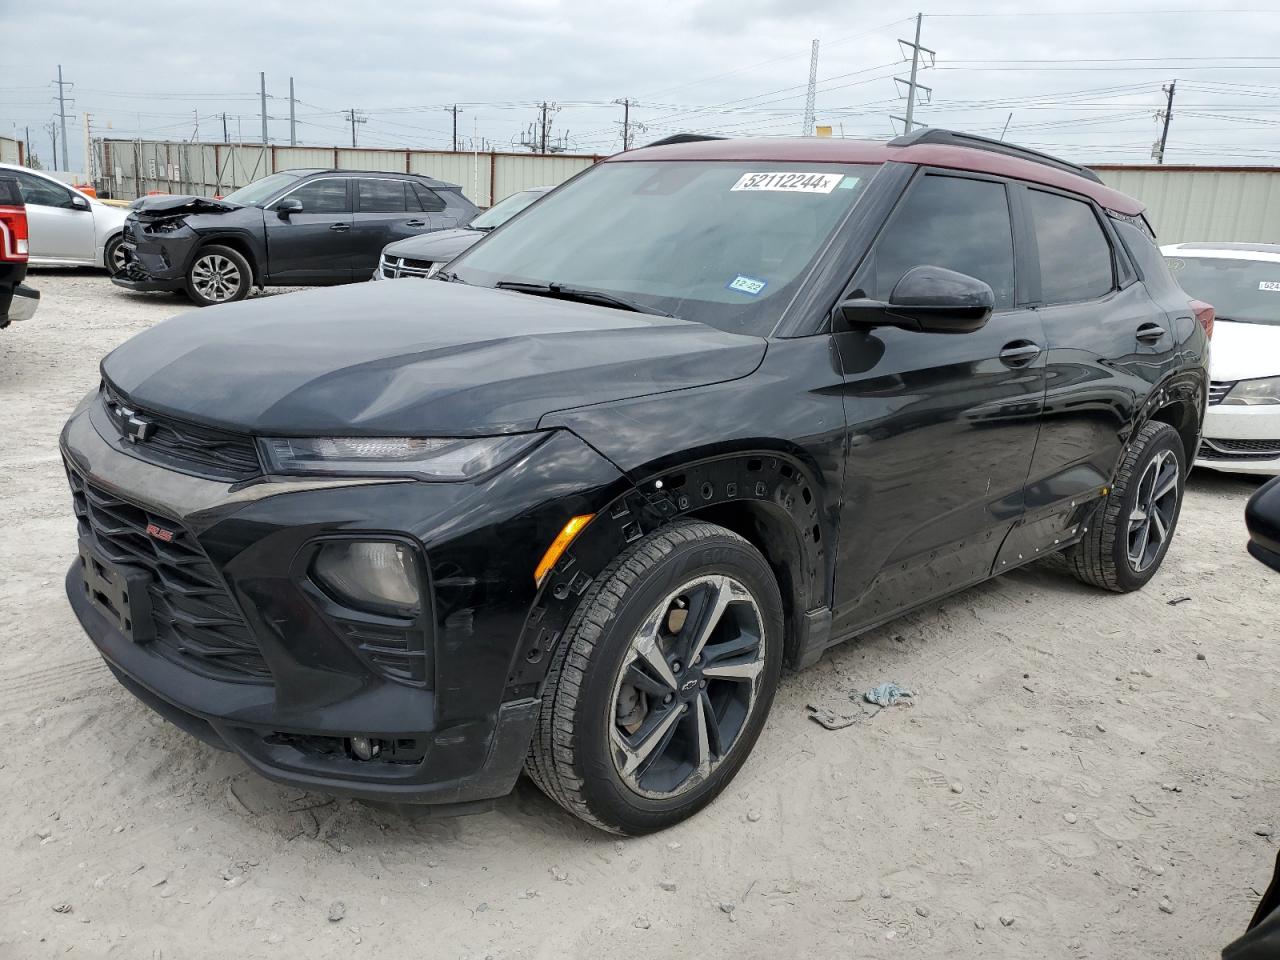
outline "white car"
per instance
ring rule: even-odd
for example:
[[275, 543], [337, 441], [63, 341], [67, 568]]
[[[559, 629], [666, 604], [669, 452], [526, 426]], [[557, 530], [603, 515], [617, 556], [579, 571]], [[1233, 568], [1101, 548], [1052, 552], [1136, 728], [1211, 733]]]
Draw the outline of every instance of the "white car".
[[0, 164], [0, 175], [16, 177], [25, 199], [29, 233], [29, 265], [34, 266], [83, 266], [104, 267], [114, 273], [124, 267], [119, 244], [128, 210], [105, 204], [39, 171], [7, 164]]
[[1162, 251], [1174, 276], [1189, 296], [1212, 304], [1216, 312], [1210, 367], [1211, 384], [1201, 446], [1195, 465], [1223, 471], [1256, 474], [1280, 474], [1280, 244], [1198, 242], [1162, 246]]

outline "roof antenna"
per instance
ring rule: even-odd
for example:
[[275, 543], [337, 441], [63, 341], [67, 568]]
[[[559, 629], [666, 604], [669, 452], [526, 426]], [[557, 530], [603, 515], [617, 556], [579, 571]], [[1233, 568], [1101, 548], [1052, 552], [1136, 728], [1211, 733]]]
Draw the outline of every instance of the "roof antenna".
[[1010, 112], [1001, 133], [999, 139], [1001, 142], [1003, 141], [1013, 115], [1012, 112]]

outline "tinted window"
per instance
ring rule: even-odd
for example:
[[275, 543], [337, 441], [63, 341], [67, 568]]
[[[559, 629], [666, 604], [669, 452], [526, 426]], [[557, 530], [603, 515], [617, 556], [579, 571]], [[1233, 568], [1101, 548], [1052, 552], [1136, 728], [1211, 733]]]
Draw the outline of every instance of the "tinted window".
[[436, 212], [443, 211], [446, 207], [445, 201], [431, 190], [420, 184], [413, 184], [418, 200], [418, 209], [428, 212]]
[[1092, 207], [1087, 202], [1031, 189], [1028, 195], [1039, 255], [1043, 303], [1060, 303], [1095, 299], [1108, 293], [1115, 286], [1111, 248]]
[[878, 241], [863, 285], [873, 299], [887, 300], [901, 276], [916, 265], [939, 266], [981, 279], [992, 287], [997, 308], [1013, 307], [1015, 295], [1013, 241], [1006, 189], [1002, 183], [952, 177], [928, 175], [914, 185]]
[[1144, 282], [1154, 290], [1162, 290], [1173, 286], [1174, 282], [1164, 258], [1150, 238], [1150, 233], [1137, 223], [1130, 220], [1113, 218], [1112, 223], [1123, 244], [1132, 258]]
[[[403, 181], [373, 180], [357, 180], [360, 211], [364, 213], [391, 212], [403, 212], [407, 209], [406, 205], [404, 185]], [[415, 199], [412, 209], [420, 209]]]
[[1181, 257], [1174, 253], [1168, 257], [1168, 264], [1176, 281], [1189, 296], [1213, 304], [1218, 319], [1280, 327], [1280, 263], [1272, 261], [1190, 256]]
[[28, 204], [67, 208], [71, 206], [71, 191], [37, 176], [14, 171], [12, 175], [17, 178], [26, 203]]
[[287, 196], [302, 201], [304, 213], [326, 214], [352, 212], [347, 193], [347, 181], [340, 179], [322, 179], [305, 184]]

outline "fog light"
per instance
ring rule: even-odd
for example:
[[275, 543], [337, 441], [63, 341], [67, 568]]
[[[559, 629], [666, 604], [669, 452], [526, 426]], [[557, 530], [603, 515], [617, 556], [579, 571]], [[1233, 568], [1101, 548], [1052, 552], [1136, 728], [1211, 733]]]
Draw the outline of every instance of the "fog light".
[[395, 615], [412, 616], [418, 612], [420, 599], [417, 567], [413, 553], [405, 544], [389, 541], [330, 541], [323, 545], [313, 561], [312, 577], [336, 599], [357, 608]]
[[380, 753], [380, 744], [376, 741], [371, 741], [369, 737], [357, 736], [350, 738], [350, 748], [353, 755], [358, 759], [364, 761], [371, 760]]

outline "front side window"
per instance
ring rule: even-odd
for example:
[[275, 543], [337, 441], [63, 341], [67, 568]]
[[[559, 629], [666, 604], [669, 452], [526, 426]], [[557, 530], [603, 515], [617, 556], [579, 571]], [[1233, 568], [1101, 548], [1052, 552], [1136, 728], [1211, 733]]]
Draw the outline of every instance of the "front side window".
[[65, 208], [70, 208], [73, 194], [70, 190], [37, 176], [13, 170], [13, 174], [17, 179], [26, 204]]
[[1042, 301], [1047, 304], [1075, 302], [1099, 298], [1110, 292], [1115, 284], [1111, 247], [1091, 205], [1083, 201], [1034, 189], [1027, 193], [1039, 254]]
[[872, 299], [888, 301], [894, 287], [905, 273], [915, 267], [925, 265], [946, 268], [980, 279], [992, 287], [997, 310], [1015, 305], [1014, 247], [1007, 192], [1003, 183], [939, 175], [926, 175], [912, 186], [873, 248], [872, 254], [860, 274], [860, 285]]
[[1180, 256], [1173, 254], [1167, 258], [1174, 279], [1189, 296], [1213, 305], [1217, 319], [1264, 325], [1280, 326], [1280, 262], [1229, 258]]
[[326, 178], [305, 184], [289, 194], [288, 198], [296, 199], [302, 202], [304, 214], [330, 214], [351, 212], [351, 205], [348, 198], [347, 183], [345, 179]]
[[877, 168], [865, 165], [769, 161], [611, 161], [600, 164], [548, 196], [472, 248], [450, 266], [450, 271], [464, 282], [491, 287], [505, 281], [590, 289], [619, 297], [648, 308], [735, 332], [763, 335], [770, 333], [830, 238], [841, 225]]
[[[404, 212], [406, 208], [404, 185], [403, 181], [367, 180], [357, 180], [359, 199], [359, 208], [361, 213], [379, 213]], [[413, 208], [417, 209], [416, 197]]]

